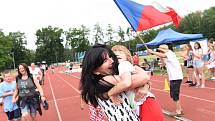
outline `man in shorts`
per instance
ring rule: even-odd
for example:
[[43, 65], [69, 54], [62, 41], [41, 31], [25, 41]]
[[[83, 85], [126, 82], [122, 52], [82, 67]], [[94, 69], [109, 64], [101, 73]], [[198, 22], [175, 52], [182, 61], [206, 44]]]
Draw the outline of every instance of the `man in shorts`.
[[148, 53], [154, 54], [155, 55], [161, 58], [162, 61], [165, 65], [167, 69], [168, 77], [170, 81], [170, 97], [172, 98], [176, 105], [176, 112], [171, 115], [174, 116], [179, 116], [183, 115], [182, 108], [179, 99], [180, 91], [180, 87], [183, 77], [183, 75], [181, 67], [179, 61], [176, 56], [174, 52], [171, 50], [170, 50], [168, 46], [164, 44], [163, 44], [159, 46], [158, 51], [159, 52], [154, 52], [153, 50], [149, 49], [148, 48]]

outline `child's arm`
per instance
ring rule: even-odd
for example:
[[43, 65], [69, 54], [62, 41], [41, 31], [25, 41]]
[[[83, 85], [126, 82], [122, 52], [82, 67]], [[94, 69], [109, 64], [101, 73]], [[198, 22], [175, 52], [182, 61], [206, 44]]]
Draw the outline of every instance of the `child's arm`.
[[144, 86], [136, 88], [134, 92], [135, 92], [135, 96], [134, 100], [137, 102], [144, 98], [148, 93], [150, 90], [150, 83], [145, 84]]
[[16, 103], [16, 102], [18, 99], [18, 88], [16, 88], [13, 94], [12, 101], [12, 103]]
[[108, 95], [109, 97], [120, 93], [124, 91], [129, 90], [130, 86], [131, 88], [132, 83], [131, 78], [128, 77], [131, 76], [131, 73], [127, 72], [126, 71], [120, 79], [119, 77], [117, 81], [116, 79], [117, 82], [115, 82], [115, 86], [108, 91]]
[[2, 96], [3, 97], [12, 96], [14, 92], [15, 91], [7, 91], [9, 92], [4, 92]]
[[136, 89], [137, 87], [141, 87], [147, 83], [149, 82], [150, 78], [150, 77], [147, 73], [147, 72], [142, 69], [142, 68], [138, 66], [134, 66], [136, 71], [136, 73], [131, 76], [132, 78], [132, 84], [130, 88], [131, 89]]

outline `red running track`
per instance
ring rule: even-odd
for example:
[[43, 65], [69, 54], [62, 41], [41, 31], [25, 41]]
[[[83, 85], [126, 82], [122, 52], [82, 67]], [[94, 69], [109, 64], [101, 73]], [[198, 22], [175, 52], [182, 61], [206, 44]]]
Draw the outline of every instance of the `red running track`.
[[[83, 110], [80, 109], [80, 93], [78, 89], [80, 73], [64, 74], [64, 67], [60, 67], [56, 69], [54, 74], [50, 71], [46, 71], [46, 77], [45, 84], [43, 87], [46, 96], [49, 103], [49, 110], [45, 111], [44, 109], [42, 116], [37, 115], [38, 121], [89, 121], [88, 116], [88, 109], [86, 104]], [[183, 82], [181, 88], [181, 94], [180, 98], [184, 113], [185, 113], [183, 117], [194, 121], [212, 121], [215, 117], [215, 82], [211, 81], [206, 81], [206, 88], [202, 89], [198, 88], [188, 87], [188, 85]], [[170, 111], [174, 111], [175, 106], [170, 98], [169, 93], [163, 90], [164, 86], [164, 82], [165, 76], [152, 76], [152, 91], [155, 95], [158, 101], [161, 105], [164, 110]], [[3, 112], [2, 106], [0, 108], [0, 121], [6, 121], [6, 116]], [[165, 116], [165, 121], [175, 121], [175, 119], [167, 116]]]

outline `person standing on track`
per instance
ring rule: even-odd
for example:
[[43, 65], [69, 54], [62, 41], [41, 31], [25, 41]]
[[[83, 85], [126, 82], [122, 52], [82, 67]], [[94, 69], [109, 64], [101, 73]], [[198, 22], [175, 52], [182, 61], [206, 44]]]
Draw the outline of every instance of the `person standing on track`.
[[[195, 73], [195, 77], [196, 81], [195, 86], [197, 88], [205, 88], [205, 76], [203, 71], [204, 67], [204, 63], [202, 58], [203, 56], [203, 51], [199, 42], [195, 42], [194, 45], [193, 56], [194, 54], [193, 64]], [[200, 83], [200, 79], [201, 81], [203, 83]]]
[[158, 51], [159, 52], [156, 52], [150, 49], [147, 50], [148, 52], [161, 58], [163, 63], [164, 63], [167, 69], [168, 77], [170, 81], [170, 95], [174, 102], [175, 102], [176, 106], [176, 112], [171, 115], [175, 116], [179, 116], [183, 115], [182, 109], [179, 98], [180, 92], [180, 88], [183, 77], [183, 75], [180, 63], [175, 54], [172, 50], [170, 50], [168, 46], [164, 44], [163, 44], [159, 46]]
[[[80, 87], [82, 99], [88, 104], [89, 103], [93, 105], [95, 107], [100, 106], [104, 111], [106, 115], [108, 120], [111, 121], [116, 120], [114, 121], [128, 120], [139, 121], [139, 119], [137, 115], [133, 112], [130, 106], [130, 103], [127, 96], [125, 95], [124, 91], [138, 87], [142, 86], [150, 80], [149, 76], [140, 67], [136, 66], [135, 65], [136, 74], [132, 75], [132, 80], [132, 81], [127, 80], [123, 77], [122, 81], [120, 81], [120, 77], [115, 74], [119, 74], [117, 70], [118, 62], [118, 61], [115, 54], [105, 45], [97, 44], [99, 45], [94, 45], [92, 48], [87, 51], [84, 57], [80, 83]], [[119, 95], [120, 99], [116, 101], [118, 105], [115, 104], [110, 100], [115, 98], [115, 95]], [[136, 81], [133, 81], [134, 77]]]
[[134, 65], [138, 65], [139, 67], [139, 56], [137, 52], [134, 52], [133, 61]]

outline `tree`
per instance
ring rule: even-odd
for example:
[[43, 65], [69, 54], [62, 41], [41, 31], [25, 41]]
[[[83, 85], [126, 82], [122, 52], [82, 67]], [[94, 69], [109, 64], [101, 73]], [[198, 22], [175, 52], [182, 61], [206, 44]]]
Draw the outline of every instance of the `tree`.
[[71, 47], [72, 53], [72, 58], [73, 56], [72, 60], [77, 60], [76, 55], [75, 53], [87, 51], [85, 50], [89, 50], [88, 49], [90, 45], [88, 38], [89, 33], [89, 29], [82, 25], [81, 28], [77, 29], [78, 28], [70, 28], [68, 32], [64, 32], [66, 33], [66, 40]]
[[209, 38], [213, 37], [214, 39], [215, 37], [215, 7], [211, 7], [210, 9], [206, 10], [203, 12], [202, 23], [201, 29], [203, 34], [207, 36]]
[[6, 37], [2, 31], [0, 31], [0, 44], [1, 42], [0, 47], [0, 71], [1, 71], [9, 67], [9, 66], [12, 62], [12, 59], [9, 54], [10, 54], [11, 51], [13, 46], [12, 47], [12, 42], [11, 37], [10, 39], [7, 35]]
[[110, 46], [111, 45], [114, 43], [113, 37], [114, 38], [113, 36], [114, 32], [113, 28], [111, 24], [108, 24], [107, 28], [106, 32], [107, 31], [106, 35], [108, 40], [107, 40], [106, 44], [107, 42]]
[[104, 35], [102, 31], [102, 29], [98, 23], [94, 25], [94, 29], [93, 30], [94, 34], [93, 37], [94, 43], [104, 43], [104, 39], [103, 41], [104, 37]]
[[46, 61], [48, 64], [56, 62], [54, 63], [56, 63], [64, 61], [63, 52], [64, 54], [64, 47], [62, 43], [63, 41], [62, 37], [63, 33], [63, 29], [57, 28], [59, 27], [53, 27], [49, 26], [46, 28], [44, 28], [37, 30], [36, 34], [37, 38], [36, 43], [37, 47], [36, 52], [36, 58], [35, 56], [36, 61], [40, 62], [42, 61]]
[[182, 19], [180, 24], [179, 27], [180, 32], [185, 33], [193, 34], [194, 33], [199, 33], [201, 32], [202, 16], [202, 12], [199, 11], [194, 13], [189, 14]]
[[120, 25], [118, 31], [118, 36], [120, 37], [119, 42], [121, 42], [125, 41], [125, 32], [124, 31], [121, 27]]
[[[21, 32], [17, 31], [19, 32], [10, 32], [8, 36], [9, 36], [9, 39], [10, 37], [13, 43], [13, 47], [11, 51], [11, 53], [15, 54], [14, 55], [15, 65], [16, 63], [15, 67], [16, 66], [21, 63], [23, 63], [30, 64], [30, 60], [33, 60], [31, 59], [30, 58], [30, 57], [27, 52], [28, 51], [25, 46], [27, 45], [27, 41], [25, 35], [26, 34]], [[12, 54], [11, 56], [13, 56]]]

